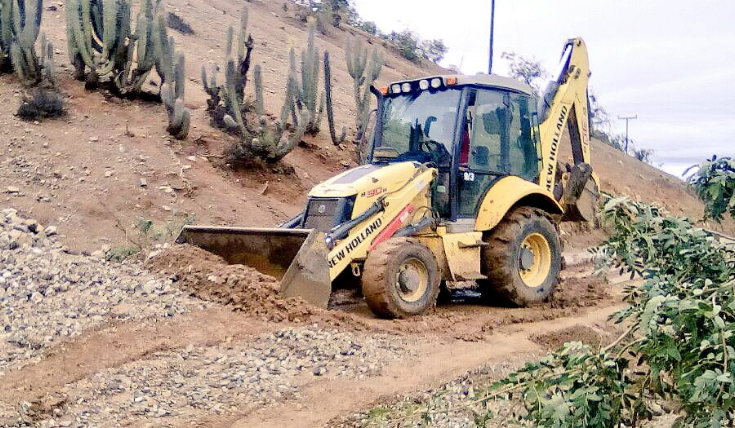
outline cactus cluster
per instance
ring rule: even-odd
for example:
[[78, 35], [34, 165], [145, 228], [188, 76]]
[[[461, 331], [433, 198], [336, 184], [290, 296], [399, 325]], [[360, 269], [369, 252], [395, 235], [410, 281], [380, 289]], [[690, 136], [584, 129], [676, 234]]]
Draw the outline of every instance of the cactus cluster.
[[155, 68], [161, 80], [161, 97], [169, 117], [169, 133], [179, 139], [186, 138], [189, 129], [190, 115], [184, 104], [184, 56], [175, 52], [173, 38], [169, 38], [166, 29], [163, 7], [160, 0], [141, 0], [133, 30], [132, 21], [132, 2], [128, 0], [67, 0], [66, 10], [68, 51], [75, 69], [75, 77], [93, 86], [97, 85], [103, 77], [110, 82], [110, 89], [121, 96], [137, 96], [141, 91], [151, 72]]
[[384, 62], [382, 55], [375, 49], [370, 50], [360, 39], [353, 40], [348, 40], [345, 50], [346, 52], [346, 59], [349, 73], [353, 80], [354, 97], [357, 111], [356, 118], [356, 130], [355, 141], [358, 142], [364, 138], [367, 125], [369, 121], [371, 109], [370, 103], [371, 97], [370, 86], [379, 78]]
[[[89, 83], [97, 83], [99, 77], [118, 74], [125, 70], [129, 54], [128, 42], [134, 39], [131, 30], [131, 3], [126, 0], [68, 0], [66, 4], [67, 38], [69, 56], [75, 68], [75, 77], [80, 80], [86, 79]], [[144, 1], [141, 10], [153, 7], [150, 1]]]
[[226, 50], [226, 70], [231, 70], [226, 77], [231, 79], [233, 83], [231, 88], [225, 85], [219, 85], [217, 80], [218, 66], [213, 66], [210, 75], [207, 74], [206, 67], [202, 66], [202, 81], [205, 92], [209, 95], [208, 103], [208, 111], [215, 126], [222, 128], [228, 128], [223, 119], [228, 115], [235, 116], [234, 108], [229, 91], [232, 90], [241, 109], [245, 100], [245, 89], [247, 85], [247, 76], [249, 72], [254, 41], [251, 35], [247, 33], [248, 17], [248, 8], [243, 8], [237, 40], [237, 58], [233, 58], [234, 27], [228, 27]]
[[[35, 46], [39, 35], [43, 9], [43, 0], [0, 0], [0, 71], [12, 69], [21, 81], [28, 86], [35, 86], [43, 81], [44, 77], [53, 76], [53, 51], [44, 38], [41, 48], [43, 53], [39, 59]], [[44, 82], [46, 86], [52, 85], [55, 79]]]
[[[254, 82], [256, 97], [256, 112], [258, 116], [258, 123], [254, 132], [248, 128], [241, 112], [241, 108], [236, 96], [230, 95], [230, 100], [233, 104], [234, 116], [224, 116], [228, 127], [237, 127], [242, 135], [241, 141], [231, 149], [231, 158], [258, 159], [272, 163], [279, 161], [294, 149], [306, 132], [307, 126], [310, 122], [310, 112], [302, 111], [292, 127], [288, 122], [289, 113], [293, 113], [293, 107], [297, 101], [299, 87], [294, 73], [290, 73], [286, 87], [286, 94], [280, 117], [273, 125], [269, 125], [265, 112], [261, 66], [257, 65], [254, 68]], [[228, 62], [227, 80], [228, 94], [234, 94], [234, 83], [233, 79], [236, 75]], [[286, 135], [292, 131], [290, 136]]]

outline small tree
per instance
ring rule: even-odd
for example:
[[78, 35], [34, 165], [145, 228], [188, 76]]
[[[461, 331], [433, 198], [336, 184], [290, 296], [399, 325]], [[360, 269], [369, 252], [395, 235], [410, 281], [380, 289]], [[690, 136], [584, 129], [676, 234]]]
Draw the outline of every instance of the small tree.
[[700, 199], [705, 205], [705, 219], [712, 219], [718, 222], [722, 221], [724, 214], [729, 213], [732, 218], [735, 219], [735, 160], [728, 157], [718, 158], [714, 156], [702, 164], [693, 166], [686, 170], [684, 176], [692, 169], [696, 169], [696, 172], [687, 179], [688, 183], [694, 188]]
[[509, 72], [511, 77], [520, 80], [533, 87], [537, 94], [540, 92], [539, 82], [549, 78], [551, 76], [538, 59], [528, 59], [520, 55], [513, 52], [503, 52], [501, 56], [504, 59], [510, 61], [510, 68]]
[[448, 48], [441, 39], [436, 39], [432, 40], [426, 40], [421, 43], [421, 48], [424, 58], [433, 62], [437, 63], [443, 60], [445, 56], [448, 51]]
[[651, 158], [654, 152], [653, 150], [647, 149], [637, 149], [633, 148], [633, 155], [636, 159], [640, 161], [648, 164], [652, 164], [652, 162]]
[[421, 51], [419, 47], [419, 43], [418, 38], [415, 34], [408, 30], [399, 33], [393, 32], [387, 36], [389, 41], [394, 44], [404, 58], [410, 61], [416, 62], [420, 60]]

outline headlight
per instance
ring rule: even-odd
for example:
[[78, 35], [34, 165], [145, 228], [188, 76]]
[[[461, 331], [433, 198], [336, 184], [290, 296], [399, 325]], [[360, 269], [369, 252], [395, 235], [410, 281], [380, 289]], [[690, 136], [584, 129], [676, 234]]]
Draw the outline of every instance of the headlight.
[[404, 93], [408, 93], [411, 92], [411, 84], [407, 82], [402, 85], [402, 90]]
[[431, 82], [431, 87], [435, 89], [437, 89], [442, 86], [442, 82], [440, 78], [433, 78]]
[[429, 81], [427, 80], [422, 80], [419, 82], [419, 86], [421, 90], [427, 90], [429, 87]]
[[401, 88], [400, 84], [394, 84], [393, 86], [392, 84], [391, 91], [392, 93], [396, 94], [401, 92]]

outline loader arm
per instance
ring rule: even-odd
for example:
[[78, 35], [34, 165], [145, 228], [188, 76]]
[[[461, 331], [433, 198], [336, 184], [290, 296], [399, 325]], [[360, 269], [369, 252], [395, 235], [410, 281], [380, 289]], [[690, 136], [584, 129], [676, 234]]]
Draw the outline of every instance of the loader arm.
[[[556, 193], [558, 177], [563, 176], [564, 190], [557, 195], [565, 211], [565, 220], [576, 221], [593, 221], [599, 192], [599, 180], [591, 167], [588, 89], [588, 83], [590, 74], [587, 48], [581, 37], [568, 40], [562, 54], [559, 71], [547, 87], [541, 100], [540, 117], [540, 135], [543, 167], [541, 171], [539, 184], [551, 193]], [[571, 172], [557, 173], [560, 145], [565, 127], [568, 129], [574, 166]]]
[[543, 168], [540, 175], [540, 183], [548, 192], [553, 192], [556, 182], [557, 164], [560, 146], [564, 128], [568, 128], [572, 146], [572, 153], [575, 166], [583, 163], [590, 164], [591, 160], [588, 109], [588, 84], [590, 72], [587, 49], [583, 39], [576, 38], [568, 41], [563, 52], [559, 72], [555, 79], [550, 82], [543, 95], [540, 116], [540, 132], [542, 151]]

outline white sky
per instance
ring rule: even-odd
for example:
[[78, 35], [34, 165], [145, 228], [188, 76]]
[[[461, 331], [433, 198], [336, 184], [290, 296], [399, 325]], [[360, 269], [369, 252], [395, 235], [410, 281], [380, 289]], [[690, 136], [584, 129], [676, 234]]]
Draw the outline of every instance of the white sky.
[[[539, 60], [553, 73], [566, 38], [582, 36], [588, 44], [592, 74], [590, 85], [612, 117], [637, 114], [640, 119], [630, 122], [630, 137], [641, 148], [654, 149], [654, 165], [663, 164], [664, 169], [679, 176], [686, 167], [713, 155], [735, 157], [735, 1], [727, 0], [592, 0], [496, 0], [495, 74], [507, 74], [507, 63], [499, 58], [504, 50]], [[459, 64], [467, 75], [487, 71], [490, 10], [490, 0], [355, 0], [358, 11], [365, 20], [374, 21], [382, 31], [410, 29], [425, 39], [443, 39], [451, 51], [443, 64]], [[613, 120], [614, 131], [624, 133], [624, 121]]]

